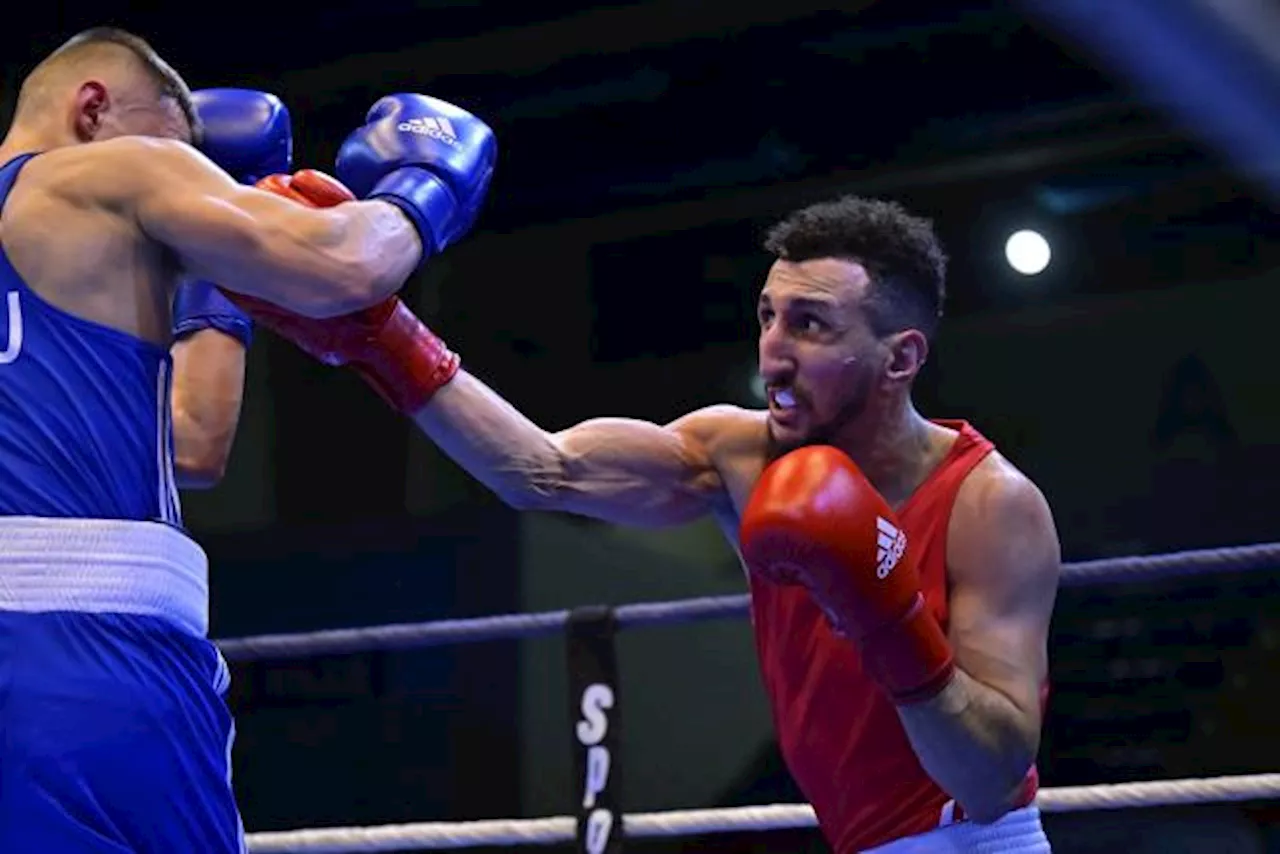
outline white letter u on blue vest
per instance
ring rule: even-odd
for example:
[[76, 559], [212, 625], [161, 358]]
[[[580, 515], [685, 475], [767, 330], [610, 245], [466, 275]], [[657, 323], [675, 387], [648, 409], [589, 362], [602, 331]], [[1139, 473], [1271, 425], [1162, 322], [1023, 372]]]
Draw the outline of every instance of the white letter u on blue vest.
[[21, 350], [23, 339], [23, 327], [19, 291], [9, 291], [7, 295], [8, 332], [7, 345], [4, 351], [0, 353], [0, 365], [9, 364], [16, 360]]

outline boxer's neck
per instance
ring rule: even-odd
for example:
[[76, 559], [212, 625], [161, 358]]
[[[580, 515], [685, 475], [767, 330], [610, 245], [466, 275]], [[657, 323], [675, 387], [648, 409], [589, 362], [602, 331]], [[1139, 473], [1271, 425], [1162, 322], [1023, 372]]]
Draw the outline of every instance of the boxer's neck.
[[888, 401], [879, 412], [871, 413], [850, 426], [846, 435], [837, 443], [859, 466], [875, 488], [895, 509], [907, 500], [927, 477], [945, 452], [943, 447], [946, 431], [934, 425], [918, 413], [910, 399]]
[[75, 139], [68, 139], [66, 133], [58, 133], [51, 129], [34, 126], [29, 122], [14, 123], [0, 144], [0, 163], [6, 162], [22, 154], [49, 150], [74, 143]]

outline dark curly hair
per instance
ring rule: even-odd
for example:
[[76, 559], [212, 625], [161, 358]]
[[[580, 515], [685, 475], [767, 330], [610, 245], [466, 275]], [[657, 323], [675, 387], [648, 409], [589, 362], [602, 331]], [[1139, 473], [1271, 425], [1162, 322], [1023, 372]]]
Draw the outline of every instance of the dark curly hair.
[[846, 196], [799, 209], [769, 229], [763, 247], [781, 260], [799, 262], [820, 258], [838, 258], [856, 261], [866, 269], [873, 286], [864, 304], [873, 333], [880, 336], [907, 329], [917, 329], [932, 339], [943, 312], [947, 258], [929, 220], [912, 215], [897, 202]]

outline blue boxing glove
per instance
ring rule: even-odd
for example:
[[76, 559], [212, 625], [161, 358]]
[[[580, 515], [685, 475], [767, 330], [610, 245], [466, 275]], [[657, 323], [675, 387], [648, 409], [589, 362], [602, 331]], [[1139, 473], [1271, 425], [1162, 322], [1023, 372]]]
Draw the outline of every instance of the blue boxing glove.
[[292, 164], [292, 130], [290, 112], [276, 96], [260, 91], [230, 88], [214, 88], [192, 92], [193, 105], [204, 129], [196, 147], [241, 183], [252, 184], [269, 175], [290, 173]]
[[248, 315], [235, 305], [213, 284], [199, 279], [180, 284], [176, 291], [173, 306], [173, 337], [175, 341], [180, 341], [199, 331], [210, 328], [216, 329], [237, 339], [247, 350], [252, 342], [253, 324]]
[[485, 123], [462, 109], [441, 100], [418, 94], [398, 94], [381, 98], [366, 115], [366, 124], [349, 135], [338, 152], [335, 175], [361, 199], [379, 199], [397, 205], [415, 225], [423, 241], [424, 255], [438, 253], [461, 238], [475, 223], [493, 174], [497, 150], [495, 135]]

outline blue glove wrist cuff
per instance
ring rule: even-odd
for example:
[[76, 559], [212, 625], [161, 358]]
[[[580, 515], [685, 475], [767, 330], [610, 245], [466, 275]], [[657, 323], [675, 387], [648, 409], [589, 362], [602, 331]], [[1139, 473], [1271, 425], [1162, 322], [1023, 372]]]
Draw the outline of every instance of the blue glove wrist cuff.
[[458, 211], [458, 202], [453, 192], [430, 172], [419, 167], [402, 167], [391, 172], [378, 181], [369, 195], [369, 199], [379, 199], [397, 205], [413, 222], [423, 242], [424, 257], [441, 251], [454, 241], [448, 230]]
[[247, 351], [251, 345], [253, 334], [252, 322], [244, 318], [221, 315], [210, 315], [190, 318], [181, 323], [175, 324], [174, 331], [174, 340], [181, 340], [197, 332], [212, 328], [238, 339]]
[[175, 340], [180, 340], [205, 329], [216, 329], [239, 340], [246, 349], [251, 346], [253, 334], [253, 323], [247, 315], [231, 302], [213, 284], [203, 281], [187, 282], [179, 288], [175, 297], [173, 309], [173, 336]]

